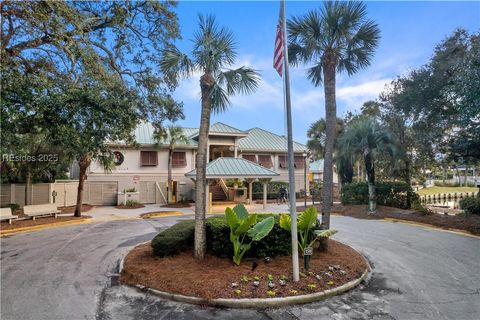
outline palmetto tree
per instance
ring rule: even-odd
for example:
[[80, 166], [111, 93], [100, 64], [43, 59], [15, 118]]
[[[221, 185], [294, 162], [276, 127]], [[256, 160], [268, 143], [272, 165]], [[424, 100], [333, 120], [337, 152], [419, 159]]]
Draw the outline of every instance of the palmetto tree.
[[363, 158], [367, 175], [367, 179], [369, 194], [369, 214], [376, 214], [375, 172], [375, 168], [374, 161], [376, 153], [383, 152], [388, 153], [393, 157], [398, 154], [400, 149], [397, 143], [393, 138], [390, 132], [385, 128], [379, 125], [375, 119], [366, 116], [362, 116], [352, 120], [346, 127], [342, 134], [339, 136], [338, 143], [339, 150], [342, 158]]
[[302, 17], [295, 17], [288, 21], [289, 61], [292, 65], [307, 64], [314, 64], [307, 70], [307, 76], [315, 86], [324, 85], [326, 117], [326, 139], [324, 157], [323, 197], [322, 212], [322, 222], [327, 228], [330, 224], [330, 213], [332, 204], [333, 184], [333, 156], [335, 136], [336, 114], [336, 100], [335, 87], [336, 72], [346, 72], [351, 75], [368, 66], [379, 40], [380, 32], [377, 24], [366, 18], [366, 5], [361, 2], [336, 2], [326, 1], [322, 9], [311, 11]]
[[[324, 118], [322, 118], [312, 123], [307, 131], [307, 136], [308, 138], [307, 145], [308, 148], [312, 153], [314, 160], [323, 159], [324, 155], [324, 148], [326, 140], [326, 122]], [[336, 135], [339, 135], [343, 129], [344, 125], [344, 121], [337, 117], [336, 131]]]
[[244, 66], [234, 69], [230, 69], [234, 64], [237, 56], [233, 34], [226, 29], [217, 25], [213, 16], [204, 17], [199, 15], [199, 30], [194, 34], [193, 43], [193, 49], [189, 55], [183, 53], [174, 47], [167, 48], [161, 58], [160, 65], [162, 70], [174, 85], [179, 77], [184, 78], [198, 73], [202, 74], [200, 78], [201, 100], [201, 111], [197, 153], [196, 158], [196, 174], [195, 225], [195, 237], [194, 254], [196, 258], [203, 258], [206, 250], [205, 210], [206, 204], [206, 169], [208, 152], [207, 147], [211, 112], [223, 112], [230, 106], [230, 97], [238, 93], [250, 94], [258, 87], [260, 79], [259, 73], [255, 70]]
[[176, 145], [181, 143], [186, 144], [188, 143], [188, 139], [185, 135], [181, 127], [175, 126], [168, 126], [165, 130], [161, 130], [159, 127], [156, 131], [154, 137], [156, 141], [156, 147], [159, 148], [162, 144], [167, 144], [169, 152], [168, 159], [168, 186], [167, 199], [168, 203], [172, 203], [173, 196], [172, 192], [173, 190], [172, 167], [173, 155]]

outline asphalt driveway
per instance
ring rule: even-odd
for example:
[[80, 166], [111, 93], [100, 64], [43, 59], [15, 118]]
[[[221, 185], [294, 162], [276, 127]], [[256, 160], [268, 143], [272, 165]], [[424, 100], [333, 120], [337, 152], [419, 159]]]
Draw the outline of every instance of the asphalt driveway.
[[373, 274], [367, 283], [349, 293], [324, 301], [301, 306], [257, 311], [205, 308], [163, 300], [118, 284], [118, 263], [133, 245], [150, 239], [163, 228], [187, 217], [166, 217], [153, 220], [114, 221], [88, 224], [15, 235], [1, 239], [1, 320], [113, 319], [344, 319], [446, 319], [465, 320], [480, 319], [480, 240], [472, 237], [391, 222], [372, 220], [359, 220], [347, 217], [332, 217], [332, 225], [340, 231], [335, 238], [351, 245], [363, 253], [373, 266]]

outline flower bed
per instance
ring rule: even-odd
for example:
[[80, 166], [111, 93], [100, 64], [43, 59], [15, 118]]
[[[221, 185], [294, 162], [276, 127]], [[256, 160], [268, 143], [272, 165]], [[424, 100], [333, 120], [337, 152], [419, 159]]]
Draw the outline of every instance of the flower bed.
[[[302, 269], [301, 280], [295, 283], [291, 279], [291, 257], [287, 256], [271, 258], [267, 264], [263, 259], [256, 260], [252, 258], [243, 260], [241, 265], [237, 266], [228, 258], [220, 258], [208, 254], [204, 260], [195, 260], [191, 251], [184, 252], [172, 257], [158, 257], [153, 254], [150, 243], [142, 244], [131, 251], [124, 260], [124, 267], [121, 273], [120, 280], [123, 284], [134, 285], [140, 285], [166, 292], [207, 299], [226, 298], [266, 298], [296, 296], [314, 293], [338, 287], [360, 277], [368, 266], [365, 259], [353, 249], [339, 242], [329, 240], [329, 250], [325, 252], [315, 252], [310, 262], [310, 267], [308, 271]], [[252, 272], [252, 264], [258, 265]]]

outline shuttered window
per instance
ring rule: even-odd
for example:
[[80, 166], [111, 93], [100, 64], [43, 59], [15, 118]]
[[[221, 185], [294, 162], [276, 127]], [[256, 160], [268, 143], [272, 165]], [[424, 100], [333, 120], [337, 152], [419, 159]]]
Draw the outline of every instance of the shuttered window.
[[158, 152], [156, 151], [142, 151], [140, 152], [141, 158], [141, 166], [157, 166], [158, 164]]
[[288, 160], [287, 156], [283, 155], [279, 155], [279, 167], [282, 168], [288, 168]]
[[242, 155], [243, 158], [247, 160], [252, 162], [257, 163], [256, 155]]
[[185, 167], [187, 166], [186, 157], [186, 152], [173, 152], [172, 157], [172, 167], [176, 168]]
[[259, 155], [258, 158], [258, 163], [262, 166], [268, 168], [272, 168], [273, 166], [272, 159], [270, 155]]
[[305, 162], [303, 156], [294, 156], [294, 164], [295, 168], [299, 169], [303, 169], [304, 168], [304, 164]]

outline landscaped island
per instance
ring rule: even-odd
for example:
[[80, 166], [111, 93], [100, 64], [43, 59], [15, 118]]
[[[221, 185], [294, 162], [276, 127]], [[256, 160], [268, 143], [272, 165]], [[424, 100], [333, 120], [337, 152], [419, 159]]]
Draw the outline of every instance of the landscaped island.
[[[322, 230], [317, 219], [317, 209], [309, 208], [298, 215], [297, 222], [299, 253], [310, 252], [299, 258], [303, 265], [298, 283], [292, 280], [292, 266], [290, 230], [290, 216], [285, 214], [249, 214], [243, 205], [237, 205], [234, 209], [226, 208], [224, 217], [212, 217], [207, 220], [207, 245], [208, 253], [204, 260], [195, 259], [193, 254], [194, 220], [182, 221], [158, 234], [152, 241], [135, 247], [124, 259], [120, 280], [125, 284], [145, 287], [158, 290], [165, 296], [176, 300], [175, 295], [200, 298], [197, 303], [218, 299], [273, 298], [310, 295], [310, 299], [294, 301], [291, 298], [289, 303], [313, 301], [311, 294], [328, 291], [328, 295], [344, 291], [359, 283], [368, 272], [368, 264], [361, 254], [348, 246], [328, 238], [336, 230]], [[328, 246], [321, 246], [317, 240], [324, 237], [324, 242], [328, 242]], [[318, 294], [314, 297], [319, 299], [327, 295]]]

